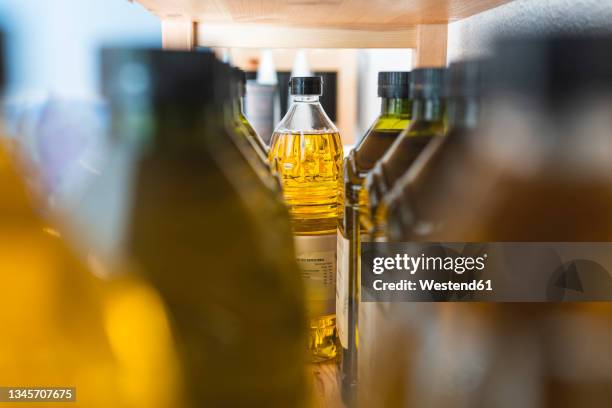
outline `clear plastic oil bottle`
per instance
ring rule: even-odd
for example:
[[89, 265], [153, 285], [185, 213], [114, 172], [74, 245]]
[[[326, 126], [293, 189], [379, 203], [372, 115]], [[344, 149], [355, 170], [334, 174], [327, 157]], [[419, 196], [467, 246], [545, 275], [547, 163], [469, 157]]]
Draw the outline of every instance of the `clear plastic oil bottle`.
[[322, 93], [322, 79], [318, 77], [293, 77], [290, 82], [290, 90], [295, 102], [275, 130], [271, 140], [269, 159], [275, 170], [281, 177], [284, 198], [290, 214], [294, 233], [297, 260], [305, 282], [309, 319], [309, 349], [312, 361], [325, 361], [337, 356], [337, 347], [335, 304], [336, 258], [336, 241], [338, 222], [338, 209], [341, 203], [343, 149], [339, 133], [320, 105], [319, 97]]
[[382, 98], [381, 113], [361, 140], [344, 161], [344, 212], [338, 233], [337, 299], [336, 309], [338, 333], [341, 346], [341, 375], [342, 393], [344, 401], [350, 405], [353, 399], [355, 387], [357, 383], [357, 366], [358, 362], [357, 347], [359, 304], [360, 299], [359, 292], [360, 283], [359, 264], [361, 235], [367, 233], [367, 227], [361, 224], [361, 215], [369, 212], [367, 192], [364, 187], [365, 177], [396, 139], [401, 132], [409, 126], [412, 113], [412, 103], [409, 97], [409, 86], [410, 72], [378, 72], [378, 95]]

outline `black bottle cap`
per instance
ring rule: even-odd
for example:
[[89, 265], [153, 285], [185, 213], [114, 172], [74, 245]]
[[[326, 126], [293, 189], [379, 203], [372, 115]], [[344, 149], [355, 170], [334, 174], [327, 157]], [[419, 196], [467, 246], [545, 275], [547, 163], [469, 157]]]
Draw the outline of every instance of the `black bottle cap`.
[[411, 72], [405, 71], [400, 71], [396, 72], [378, 72], [378, 96], [385, 98], [409, 98], [409, 89], [411, 74]]
[[587, 36], [552, 35], [541, 37], [510, 38], [499, 40], [495, 48], [496, 52], [486, 76], [494, 91], [505, 91], [540, 99], [551, 105], [556, 105], [580, 94], [593, 93], [612, 92], [612, 35]]
[[173, 105], [181, 107], [198, 108], [213, 101], [218, 102], [228, 101], [229, 95], [228, 82], [220, 80], [227, 77], [228, 68], [223, 67], [211, 52], [166, 51], [150, 49], [128, 48], [102, 49], [102, 75], [103, 93], [112, 104], [126, 105], [145, 101], [152, 106], [168, 106]]
[[413, 99], [437, 99], [445, 97], [445, 86], [446, 68], [419, 68], [412, 71], [410, 87], [410, 97]]
[[483, 67], [485, 64], [485, 60], [479, 59], [472, 59], [451, 63], [448, 69], [447, 75], [446, 88], [446, 95], [450, 98], [477, 97], [480, 96], [483, 85]]
[[291, 95], [322, 95], [322, 90], [323, 82], [321, 76], [313, 76], [309, 77], [292, 77], [289, 82]]

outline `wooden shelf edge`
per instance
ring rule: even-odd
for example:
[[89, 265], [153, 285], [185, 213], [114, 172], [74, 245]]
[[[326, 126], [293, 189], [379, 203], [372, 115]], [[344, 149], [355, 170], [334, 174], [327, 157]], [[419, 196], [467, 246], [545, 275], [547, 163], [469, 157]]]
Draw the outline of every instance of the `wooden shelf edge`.
[[195, 46], [219, 47], [262, 48], [416, 48], [417, 42], [417, 32], [416, 27], [384, 31], [378, 30], [365, 30], [326, 28], [315, 28], [285, 27], [276, 25], [231, 23], [227, 24], [209, 23], [196, 23]]

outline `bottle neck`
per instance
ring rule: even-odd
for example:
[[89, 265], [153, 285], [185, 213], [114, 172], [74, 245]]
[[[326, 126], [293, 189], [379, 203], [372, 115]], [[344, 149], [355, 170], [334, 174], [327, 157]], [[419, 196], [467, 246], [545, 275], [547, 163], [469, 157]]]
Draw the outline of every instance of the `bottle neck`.
[[244, 108], [245, 104], [245, 98], [244, 96], [240, 96], [238, 100], [240, 114], [243, 116], [245, 116]]
[[440, 122], [444, 120], [444, 117], [446, 104], [444, 100], [439, 98], [431, 98], [429, 99], [415, 99], [413, 103], [412, 119], [414, 122], [419, 121], [436, 122]]
[[410, 119], [412, 112], [412, 100], [405, 98], [384, 98], [383, 96], [381, 103], [381, 116], [395, 116], [404, 117]]
[[319, 96], [317, 95], [293, 95], [293, 100], [294, 102], [307, 103], [318, 103], [319, 101]]
[[293, 132], [312, 131], [316, 133], [337, 133], [337, 129], [325, 112], [322, 106], [319, 102], [319, 95], [293, 95], [294, 100], [287, 112], [279, 124], [275, 127], [275, 132], [280, 133]]
[[448, 110], [449, 129], [462, 129], [471, 130], [476, 129], [479, 123], [480, 109], [477, 98], [460, 98], [449, 101]]
[[233, 113], [235, 117], [240, 117], [244, 115], [242, 108], [242, 99], [241, 97], [237, 97], [232, 100], [232, 107]]

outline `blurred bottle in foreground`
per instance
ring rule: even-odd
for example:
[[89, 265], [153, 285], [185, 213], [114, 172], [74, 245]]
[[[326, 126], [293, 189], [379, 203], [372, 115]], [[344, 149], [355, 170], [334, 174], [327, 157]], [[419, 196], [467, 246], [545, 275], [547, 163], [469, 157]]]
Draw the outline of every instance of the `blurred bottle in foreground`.
[[[66, 245], [61, 236], [42, 219], [34, 208], [32, 196], [26, 190], [21, 167], [11, 156], [4, 140], [0, 140], [0, 260], [1, 287], [0, 292], [0, 319], [6, 326], [0, 337], [0, 385], [13, 387], [64, 388], [72, 387], [76, 402], [67, 404], [77, 407], [161, 407], [189, 406], [181, 396], [180, 370], [164, 306], [156, 291], [135, 275], [126, 275], [112, 279], [107, 276], [94, 275]], [[19, 406], [38, 406], [41, 404], [21, 400]]]
[[198, 406], [302, 406], [305, 402], [305, 324], [302, 286], [295, 261], [288, 215], [283, 203], [274, 196], [255, 171], [244, 151], [253, 148], [236, 132], [230, 89], [232, 70], [215, 59], [212, 54], [134, 49], [105, 50], [102, 55], [104, 92], [110, 104], [114, 142], [112, 157], [78, 211], [81, 229], [90, 232], [92, 247], [106, 261], [125, 260], [148, 277], [161, 294], [169, 309], [190, 396]]
[[338, 209], [341, 204], [343, 151], [339, 133], [320, 105], [319, 100], [323, 86], [321, 77], [293, 77], [290, 82], [291, 93], [294, 97], [294, 103], [277, 127], [272, 137], [269, 159], [282, 179], [284, 199], [291, 216], [297, 256], [306, 287], [310, 321], [309, 350], [313, 361], [329, 360], [337, 355], [335, 312], [336, 242], [338, 219]]
[[[481, 130], [468, 138], [466, 156], [450, 162], [453, 166], [439, 176], [443, 186], [452, 173], [459, 180], [470, 180], [470, 189], [439, 192], [437, 199], [443, 202], [429, 216], [440, 225], [418, 239], [439, 242], [610, 242], [612, 238], [612, 145], [610, 141], [612, 120], [612, 38], [589, 38], [548, 37], [504, 40], [500, 43], [487, 76], [491, 88], [484, 104]], [[458, 303], [436, 304], [427, 324], [407, 325], [408, 319], [396, 319], [393, 351], [413, 345], [411, 352], [395, 355], [383, 373], [388, 383], [399, 385], [387, 389], [382, 398], [388, 406], [469, 407], [592, 407], [607, 406], [612, 398], [612, 358], [608, 350], [612, 337], [612, 305], [608, 303], [581, 303], [499, 304]], [[590, 279], [589, 275], [579, 274], [579, 279]]]
[[443, 136], [445, 131], [445, 119], [446, 99], [444, 93], [444, 86], [445, 68], [420, 68], [411, 72], [410, 96], [413, 101], [413, 112], [411, 124], [397, 139], [367, 176], [366, 183], [370, 205], [369, 230], [372, 238], [376, 238], [380, 235], [380, 231], [384, 229], [384, 225], [380, 225], [386, 218], [386, 208], [381, 205], [384, 195], [388, 193], [399, 178], [408, 170], [430, 141], [439, 136]]
[[490, 70], [490, 94], [484, 107], [482, 129], [470, 138], [468, 153], [452, 171], [463, 180], [471, 180], [470, 187], [460, 201], [448, 195], [436, 216], [445, 221], [445, 226], [429, 235], [433, 240], [482, 242], [499, 241], [609, 241], [612, 236], [612, 214], [608, 211], [612, 198], [612, 145], [610, 141], [612, 94], [612, 42], [602, 39], [543, 39], [508, 40], [499, 45]]
[[368, 215], [367, 192], [363, 185], [367, 174], [374, 166], [400, 134], [409, 125], [412, 113], [412, 104], [409, 98], [409, 84], [410, 72], [378, 72], [378, 95], [382, 100], [381, 113], [365, 135], [344, 161], [344, 206], [338, 236], [336, 307], [338, 334], [341, 346], [341, 378], [343, 398], [350, 405], [357, 381], [357, 333], [360, 296], [359, 291], [360, 284], [359, 265], [361, 234], [367, 233], [367, 227], [361, 224], [360, 218], [362, 214]]

